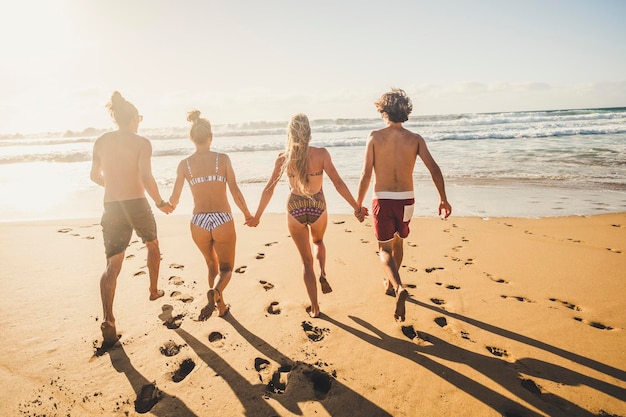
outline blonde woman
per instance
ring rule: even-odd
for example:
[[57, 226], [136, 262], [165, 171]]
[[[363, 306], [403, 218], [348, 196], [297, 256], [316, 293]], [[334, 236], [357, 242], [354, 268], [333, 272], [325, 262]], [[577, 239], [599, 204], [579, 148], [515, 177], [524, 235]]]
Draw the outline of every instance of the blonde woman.
[[194, 202], [193, 214], [190, 225], [192, 238], [204, 257], [208, 268], [208, 280], [207, 305], [202, 309], [199, 320], [207, 320], [217, 307], [219, 317], [225, 316], [230, 306], [224, 302], [223, 293], [231, 278], [234, 264], [236, 237], [234, 222], [226, 191], [227, 186], [236, 204], [248, 221], [253, 219], [243, 195], [236, 182], [235, 174], [228, 155], [212, 151], [211, 147], [213, 136], [210, 121], [200, 117], [200, 111], [194, 110], [189, 113], [187, 119], [191, 124], [190, 137], [197, 150], [190, 156], [179, 162], [175, 184], [169, 201], [175, 208], [179, 202], [185, 180], [189, 183]]
[[325, 268], [326, 250], [323, 239], [327, 225], [328, 216], [322, 187], [323, 183], [323, 174], [326, 173], [339, 193], [353, 208], [356, 217], [362, 222], [368, 210], [359, 206], [334, 166], [329, 153], [326, 149], [310, 146], [311, 132], [309, 121], [306, 115], [298, 114], [292, 117], [288, 125], [286, 150], [278, 155], [273, 171], [262, 194], [254, 219], [246, 224], [253, 226], [258, 225], [262, 214], [272, 198], [275, 187], [282, 175], [286, 172], [288, 177], [291, 191], [287, 203], [287, 222], [289, 231], [302, 259], [303, 265], [303, 278], [311, 305], [306, 309], [312, 318], [319, 317], [320, 311], [317, 296], [317, 290], [311, 241], [315, 248], [315, 257], [319, 263], [320, 273], [319, 279], [324, 293], [332, 291], [327, 281]]

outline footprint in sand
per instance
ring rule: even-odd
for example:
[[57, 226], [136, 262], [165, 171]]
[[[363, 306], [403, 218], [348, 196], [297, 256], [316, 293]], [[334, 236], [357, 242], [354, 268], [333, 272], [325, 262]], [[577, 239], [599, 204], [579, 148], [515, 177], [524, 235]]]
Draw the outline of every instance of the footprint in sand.
[[448, 325], [447, 320], [445, 317], [441, 316], [434, 319], [434, 321], [438, 326], [443, 328], [444, 327]]
[[266, 248], [267, 247], [271, 246], [275, 244], [278, 244], [278, 242], [274, 241], [275, 242], [270, 242], [265, 244]]
[[160, 392], [157, 387], [155, 382], [151, 382], [153, 383], [143, 385], [138, 396], [134, 403], [136, 412], [142, 414], [146, 413], [151, 410], [154, 405], [160, 400], [161, 396]]
[[165, 356], [170, 357], [177, 355], [180, 351], [181, 348], [185, 346], [186, 345], [180, 345], [176, 344], [173, 340], [170, 340], [165, 343], [164, 344], [160, 349], [161, 354]]
[[318, 342], [324, 339], [325, 335], [331, 331], [327, 328], [319, 328], [313, 325], [307, 321], [303, 321], [301, 326], [307, 336], [311, 341]]
[[425, 271], [427, 273], [431, 273], [436, 270], [444, 270], [444, 268], [442, 267], [433, 267], [431, 268], [426, 268]]
[[125, 259], [132, 259], [136, 256], [134, 254], [130, 254], [126, 256]]
[[[170, 296], [170, 297], [175, 299], [184, 303], [190, 303], [194, 301], [194, 297], [189, 294], [184, 294], [180, 292], [174, 290]], [[174, 294], [176, 295], [171, 295]]]
[[268, 291], [274, 288], [274, 286], [273, 284], [263, 280], [260, 280], [259, 282], [263, 287], [266, 291]]
[[440, 299], [436, 298], [431, 298], [430, 301], [437, 305], [444, 305], [446, 303], [445, 300]]
[[462, 329], [460, 333], [462, 338], [473, 342], [473, 341], [470, 337], [469, 332], [463, 330]]
[[574, 317], [575, 320], [586, 324], [592, 327], [602, 330], [613, 330], [613, 327], [606, 325], [596, 321], [588, 321], [583, 319], [579, 317]]
[[224, 337], [220, 332], [214, 331], [215, 332], [211, 332], [208, 337], [209, 342], [214, 343], [220, 341], [221, 341], [225, 338]]
[[336, 225], [343, 224], [345, 223], [345, 221], [333, 221], [333, 224], [338, 224]]
[[501, 298], [505, 299], [510, 298], [516, 299], [517, 301], [530, 303], [534, 303], [535, 302], [525, 297], [519, 296], [513, 296], [501, 295]]
[[278, 369], [273, 375], [266, 387], [269, 392], [276, 394], [284, 394], [288, 383], [289, 375], [293, 367], [289, 365], [281, 365]]
[[177, 276], [171, 276], [168, 281], [172, 284], [178, 286], [184, 284], [184, 280], [181, 277]]
[[406, 284], [404, 286], [407, 288], [409, 288], [414, 289], [418, 287], [414, 284]]
[[328, 395], [332, 386], [332, 382], [335, 378], [331, 375], [324, 371], [311, 366], [312, 369], [307, 371], [303, 371], [303, 374], [308, 377], [313, 384], [313, 388], [315, 396], [317, 400], [321, 400], [325, 399]]
[[410, 247], [417, 247], [417, 244], [410, 242], [409, 242], [406, 244]]
[[133, 276], [138, 276], [146, 274], [146, 272], [144, 271], [139, 271], [135, 273], [134, 272]]
[[542, 391], [540, 387], [535, 382], [530, 379], [522, 379], [521, 382], [521, 386], [525, 389], [533, 394], [537, 395], [541, 395]]
[[265, 258], [265, 254], [263, 253], [258, 253], [256, 257], [256, 259], [263, 259]]
[[457, 290], [461, 288], [459, 286], [451, 285], [447, 285], [446, 288], [452, 290]]
[[270, 303], [266, 310], [269, 314], [273, 315], [277, 315], [281, 313], [281, 309], [278, 305], [280, 304], [276, 301]]
[[184, 269], [184, 265], [179, 264], [175, 263], [173, 263], [169, 265], [169, 268], [178, 269], [182, 269], [180, 270]]
[[505, 284], [508, 284], [509, 282], [505, 280], [500, 278], [496, 278], [494, 277], [489, 273], [485, 273], [486, 276], [490, 278], [493, 282]]
[[413, 267], [409, 267], [405, 265], [402, 265], [402, 268], [407, 268], [405, 269], [409, 272], [417, 272], [418, 270], [418, 269]]
[[258, 372], [260, 381], [265, 384], [268, 384], [270, 380], [270, 376], [271, 372], [270, 363], [267, 359], [256, 357], [254, 363], [254, 369]]
[[241, 274], [245, 272], [247, 267], [248, 266], [242, 266], [237, 268], [236, 268], [234, 272], [236, 273], [240, 273]]
[[620, 250], [611, 248], [607, 248], [608, 251], [618, 254], [620, 254], [623, 252]]
[[344, 229], [344, 232], [349, 233], [351, 233], [353, 231], [349, 229]]
[[73, 230], [74, 229], [68, 228], [61, 228], [63, 229], [58, 229], [57, 232], [60, 233], [67, 233]]
[[576, 305], [572, 303], [554, 298], [552, 298], [548, 299], [553, 302], [558, 302], [560, 303], [566, 307], [575, 311], [582, 311], [582, 308], [581, 308]]
[[180, 382], [185, 379], [186, 375], [187, 377], [195, 367], [195, 363], [192, 359], [188, 358], [183, 360], [180, 364], [178, 369], [172, 373], [172, 381], [176, 383]]
[[613, 224], [610, 226], [620, 228], [623, 227], [619, 224]]
[[493, 355], [499, 357], [507, 357], [509, 356], [508, 352], [504, 349], [496, 347], [490, 346], [486, 346], [486, 349]]
[[370, 242], [369, 240], [363, 239], [361, 237], [361, 241], [360, 239], [361, 243], [362, 243], [366, 244]]
[[170, 329], [176, 329], [180, 328], [183, 319], [185, 315], [183, 314], [179, 314], [175, 316], [172, 315], [173, 311], [173, 306], [169, 305], [170, 304], [166, 304], [162, 306], [162, 313], [157, 317], [163, 321], [163, 325]]
[[415, 330], [413, 325], [409, 325], [407, 326], [402, 326], [401, 328], [402, 332], [405, 336], [411, 340], [412, 340], [417, 337], [417, 333]]
[[82, 238], [84, 239], [91, 240], [95, 239], [95, 237], [93, 236], [86, 236]]

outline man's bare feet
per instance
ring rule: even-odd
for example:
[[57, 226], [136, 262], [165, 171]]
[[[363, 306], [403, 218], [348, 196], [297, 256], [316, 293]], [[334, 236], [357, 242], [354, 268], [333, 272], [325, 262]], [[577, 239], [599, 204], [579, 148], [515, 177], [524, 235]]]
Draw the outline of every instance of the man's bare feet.
[[328, 281], [324, 275], [322, 275], [319, 277], [319, 281], [321, 286], [322, 293], [325, 294], [332, 292], [332, 289]]
[[318, 318], [320, 314], [319, 306], [315, 309], [314, 310], [312, 306], [310, 306], [305, 309], [311, 318]]
[[400, 287], [397, 293], [396, 300], [396, 306], [394, 314], [395, 321], [401, 321], [401, 322], [405, 321], [405, 302], [408, 296], [408, 291], [404, 288]]
[[157, 290], [157, 292], [155, 293], [151, 293], [149, 299], [152, 301], [156, 300], [159, 298], [163, 297], [165, 294], [163, 290]]
[[225, 316], [228, 312], [230, 308], [230, 305], [225, 303], [222, 296], [220, 291], [217, 289], [215, 289], [215, 304], [217, 305], [218, 311], [218, 316], [221, 317]]
[[394, 298], [396, 294], [392, 284], [391, 283], [388, 279], [384, 278], [383, 279], [383, 285], [385, 289], [385, 294], [390, 296], [394, 296]]
[[207, 305], [202, 309], [198, 319], [201, 321], [204, 321], [208, 319], [213, 313], [215, 309], [215, 291], [217, 291], [213, 289], [209, 289], [207, 293]]
[[101, 330], [103, 338], [102, 348], [107, 349], [112, 347], [116, 344], [119, 339], [119, 337], [117, 334], [115, 325], [106, 321], [101, 324]]

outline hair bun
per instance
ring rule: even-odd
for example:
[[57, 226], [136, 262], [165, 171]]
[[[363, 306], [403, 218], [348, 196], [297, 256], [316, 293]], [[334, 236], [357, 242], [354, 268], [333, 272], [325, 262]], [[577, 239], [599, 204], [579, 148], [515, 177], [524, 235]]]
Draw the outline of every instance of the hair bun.
[[187, 121], [194, 123], [197, 123], [200, 117], [201, 112], [198, 110], [192, 110], [194, 111], [190, 111], [187, 116]]

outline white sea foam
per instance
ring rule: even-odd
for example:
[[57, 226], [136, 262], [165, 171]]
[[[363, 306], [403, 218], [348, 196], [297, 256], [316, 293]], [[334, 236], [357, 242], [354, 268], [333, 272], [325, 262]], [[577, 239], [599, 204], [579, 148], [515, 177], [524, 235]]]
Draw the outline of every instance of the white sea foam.
[[[581, 201], [584, 193], [599, 193], [606, 200], [602, 210], [625, 210], [621, 202], [626, 191], [626, 108], [502, 113], [419, 116], [411, 118], [404, 126], [419, 133], [426, 139], [432, 153], [444, 172], [447, 184], [460, 195], [471, 196], [472, 192], [487, 187], [498, 194], [506, 194], [497, 190], [545, 188], [580, 192]], [[19, 189], [23, 195], [41, 192], [65, 195], [77, 208], [76, 201], [84, 201], [87, 195], [95, 196], [95, 208], [100, 211], [100, 188], [88, 180], [93, 144], [103, 130], [89, 129], [82, 132], [49, 133], [29, 136], [9, 135], [0, 136], [0, 193], [11, 196]], [[236, 170], [238, 182], [255, 195], [270, 174], [276, 156], [285, 146], [286, 122], [251, 122], [247, 123], [214, 126], [213, 149], [229, 154]], [[360, 175], [365, 144], [370, 131], [384, 127], [382, 119], [328, 119], [312, 121], [312, 145], [326, 147], [343, 178], [355, 189]], [[139, 133], [151, 139], [153, 149], [153, 172], [164, 192], [170, 188], [178, 162], [193, 151], [186, 126], [144, 130]], [[19, 197], [0, 204], [0, 219], [13, 218], [27, 209], [21, 203]], [[429, 173], [419, 164], [414, 173], [416, 184], [430, 184]], [[579, 202], [560, 214], [586, 214], [594, 205], [580, 209]], [[508, 202], [504, 200], [500, 208], [494, 207], [489, 215], [496, 216]], [[30, 181], [33, 171], [46, 179]], [[466, 206], [476, 206], [469, 197]], [[598, 199], [598, 194], [594, 194], [586, 200]], [[537, 205], [532, 205], [532, 211], [537, 212]], [[273, 209], [282, 210], [282, 204]]]

